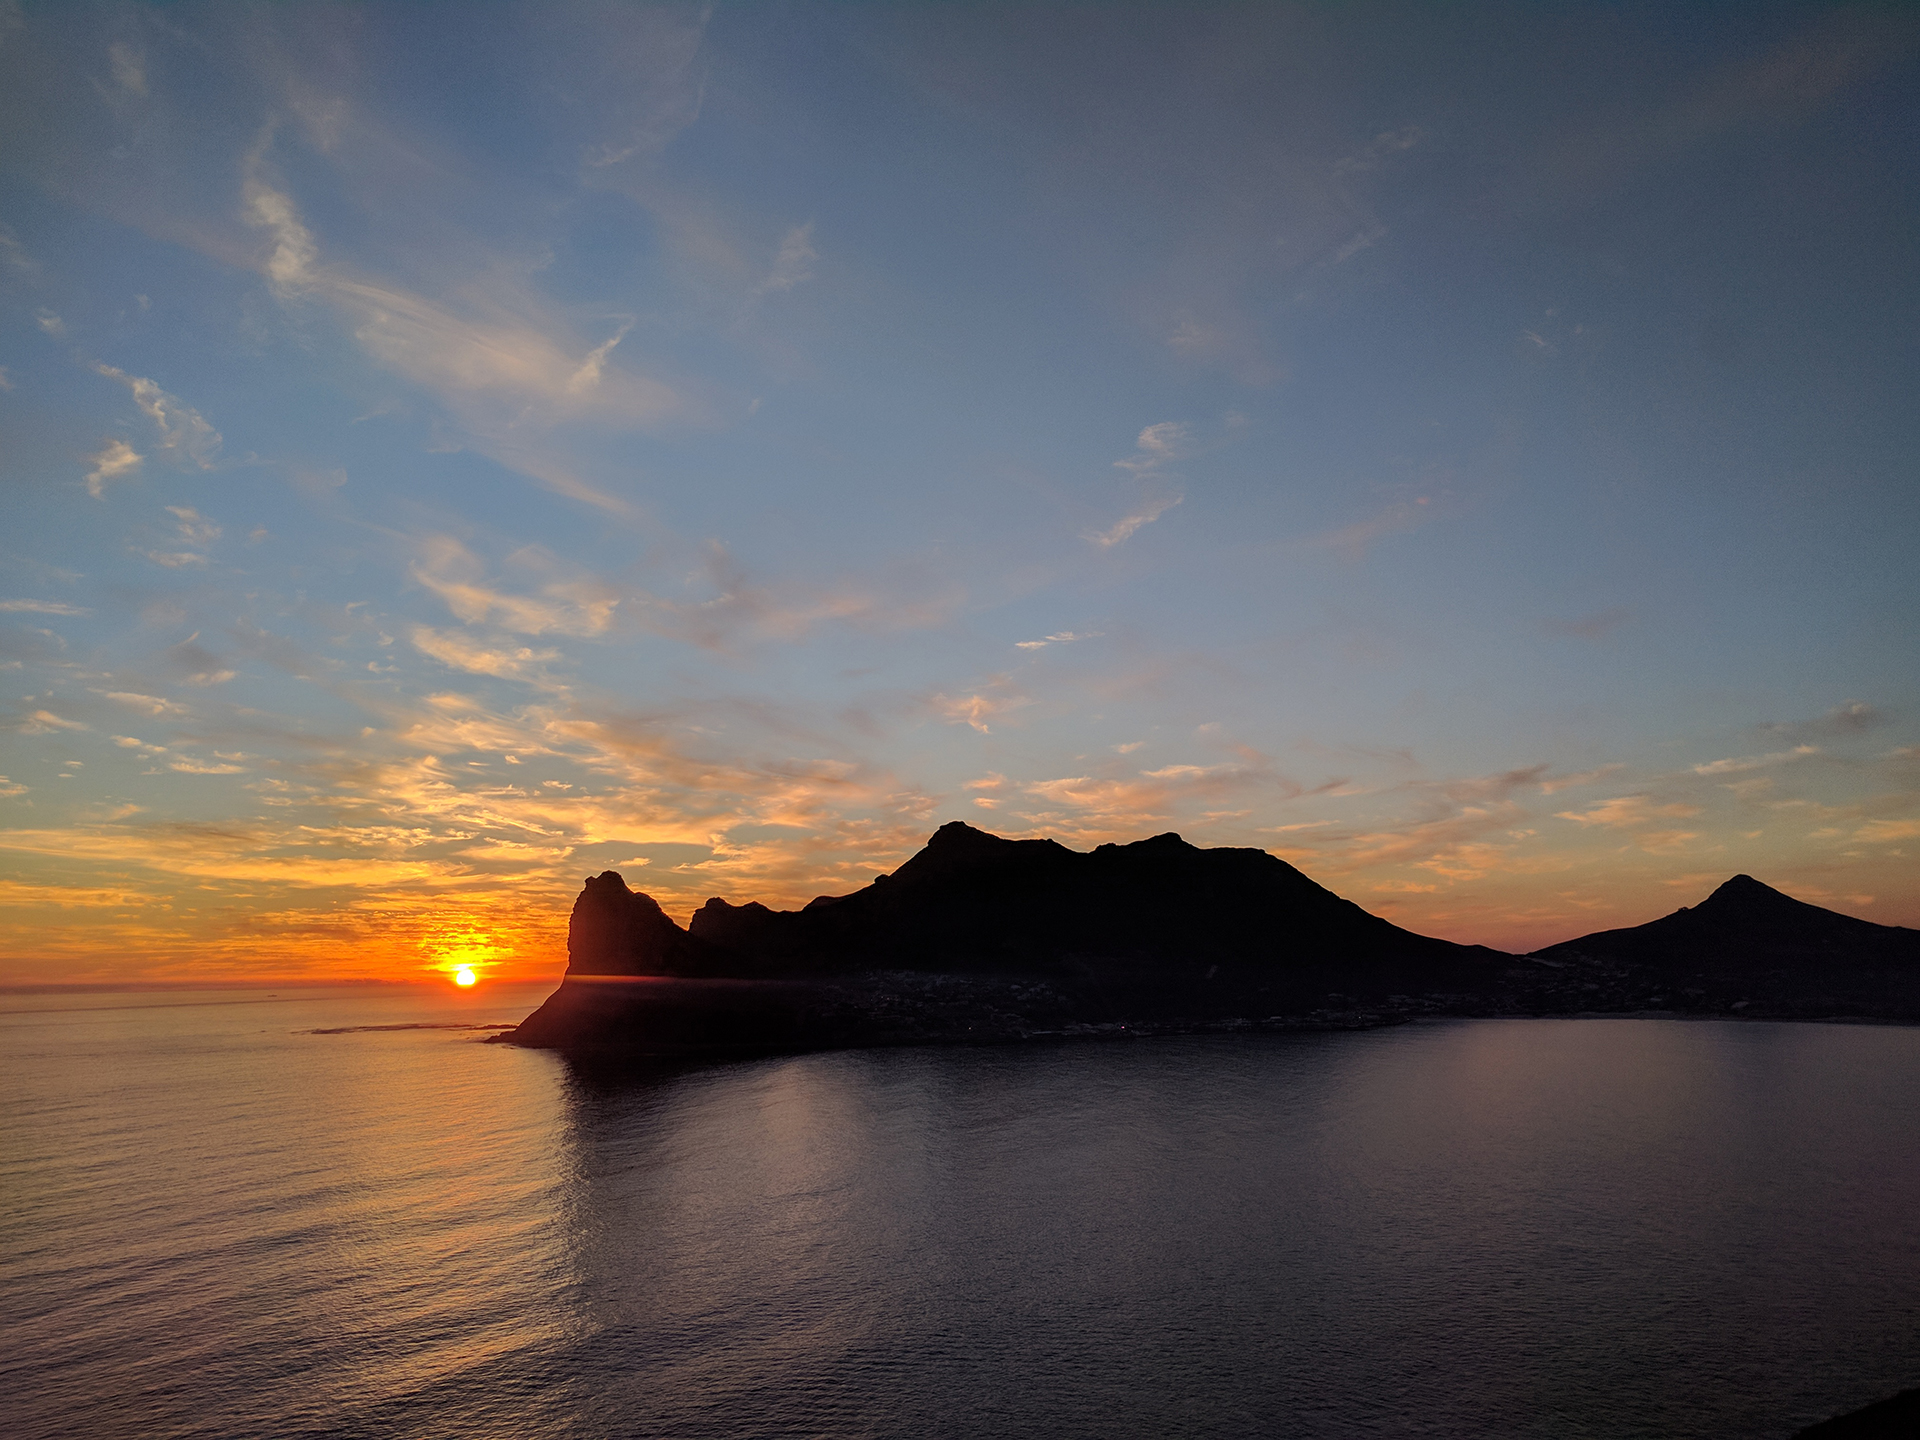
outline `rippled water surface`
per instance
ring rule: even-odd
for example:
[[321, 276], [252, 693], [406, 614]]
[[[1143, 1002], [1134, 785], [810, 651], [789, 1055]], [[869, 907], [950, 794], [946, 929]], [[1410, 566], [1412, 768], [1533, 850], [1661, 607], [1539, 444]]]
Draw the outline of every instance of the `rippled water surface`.
[[539, 992], [453, 996], [308, 993], [0, 998], [0, 1429], [23, 1436], [333, 1435], [398, 1436], [1776, 1436], [1920, 1380], [1920, 1029], [1631, 1020], [1468, 1022], [1363, 1033], [853, 1053], [640, 1073], [581, 1072], [556, 1056], [476, 1043], [484, 1030], [367, 1026], [488, 1024], [524, 1015]]

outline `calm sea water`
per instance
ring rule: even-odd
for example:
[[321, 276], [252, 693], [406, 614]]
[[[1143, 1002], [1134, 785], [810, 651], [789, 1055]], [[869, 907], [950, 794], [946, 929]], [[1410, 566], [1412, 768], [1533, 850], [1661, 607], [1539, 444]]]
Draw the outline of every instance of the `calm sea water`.
[[326, 993], [6, 998], [0, 1011], [0, 1429], [13, 1436], [1508, 1436], [1781, 1437], [1814, 1420], [1920, 1382], [1920, 1030], [1859, 1026], [1617, 1021], [1463, 1022], [1363, 1033], [833, 1054], [650, 1073], [584, 1074], [556, 1056], [476, 1043], [481, 1030], [356, 1028], [516, 1020], [540, 995], [539, 991], [463, 997]]

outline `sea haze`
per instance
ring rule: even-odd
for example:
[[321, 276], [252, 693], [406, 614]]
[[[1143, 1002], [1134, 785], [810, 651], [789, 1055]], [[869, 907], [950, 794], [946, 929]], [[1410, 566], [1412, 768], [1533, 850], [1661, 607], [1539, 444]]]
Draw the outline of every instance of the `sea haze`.
[[539, 991], [476, 996], [294, 991], [11, 998], [0, 1016], [0, 1371], [12, 1433], [40, 1436], [1444, 1435], [1786, 1437], [1797, 1427], [1914, 1384], [1920, 1311], [1920, 1028], [1630, 1020], [1427, 1022], [1371, 1032], [848, 1052], [676, 1070], [597, 1072], [553, 1054], [479, 1043], [483, 1027], [513, 1022]]

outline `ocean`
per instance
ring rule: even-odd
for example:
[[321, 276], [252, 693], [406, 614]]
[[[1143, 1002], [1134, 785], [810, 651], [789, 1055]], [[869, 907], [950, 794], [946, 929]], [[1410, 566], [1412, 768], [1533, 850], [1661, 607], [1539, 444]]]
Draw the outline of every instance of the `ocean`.
[[0, 1427], [10, 1436], [724, 1437], [803, 1436], [1774, 1437], [1920, 1382], [1920, 1028], [1619, 1019], [1424, 1023], [1374, 1031], [848, 1052], [692, 1067], [596, 1068], [483, 1040], [531, 1009], [543, 990], [482, 986], [478, 993], [305, 991], [0, 997]]

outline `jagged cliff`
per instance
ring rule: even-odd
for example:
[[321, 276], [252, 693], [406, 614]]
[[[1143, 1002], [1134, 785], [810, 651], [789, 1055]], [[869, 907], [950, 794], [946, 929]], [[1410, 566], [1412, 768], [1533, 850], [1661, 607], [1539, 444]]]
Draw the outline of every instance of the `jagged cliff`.
[[609, 871], [587, 879], [570, 915], [567, 976], [626, 977], [649, 976], [698, 976], [726, 973], [723, 961], [669, 918], [649, 895], [630, 890], [620, 873]]

